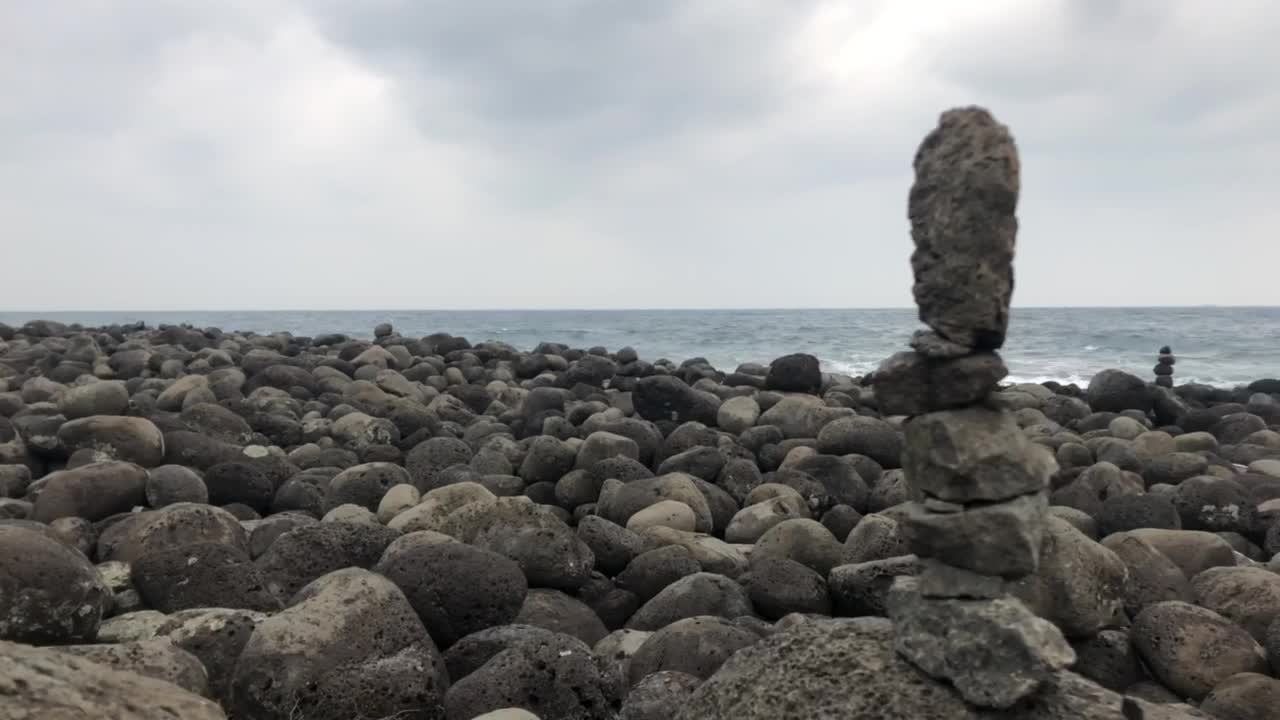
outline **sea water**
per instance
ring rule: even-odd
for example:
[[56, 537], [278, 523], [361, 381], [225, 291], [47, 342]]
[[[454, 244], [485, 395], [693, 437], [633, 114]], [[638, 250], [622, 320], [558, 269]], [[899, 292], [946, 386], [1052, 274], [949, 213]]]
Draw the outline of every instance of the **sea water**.
[[[263, 333], [287, 331], [299, 336], [335, 332], [368, 339], [376, 323], [391, 322], [400, 334], [417, 337], [440, 331], [463, 336], [472, 342], [497, 339], [527, 351], [545, 340], [582, 348], [601, 346], [614, 350], [630, 345], [646, 360], [704, 357], [719, 369], [730, 370], [744, 362], [765, 363], [786, 353], [803, 352], [818, 356], [825, 370], [855, 375], [873, 370], [886, 356], [904, 349], [912, 331], [921, 327], [914, 309], [763, 309], [759, 310], [692, 310], [276, 311], [0, 313], [0, 321], [16, 326], [36, 317], [92, 325], [141, 321], [153, 326], [167, 322]], [[1192, 308], [1014, 308], [1003, 356], [1010, 370], [1010, 381], [1055, 381], [1083, 384], [1100, 368], [1119, 368], [1150, 378], [1158, 348], [1169, 344], [1177, 357], [1175, 381], [1232, 386], [1264, 377], [1280, 377], [1280, 307], [1200, 307]]]

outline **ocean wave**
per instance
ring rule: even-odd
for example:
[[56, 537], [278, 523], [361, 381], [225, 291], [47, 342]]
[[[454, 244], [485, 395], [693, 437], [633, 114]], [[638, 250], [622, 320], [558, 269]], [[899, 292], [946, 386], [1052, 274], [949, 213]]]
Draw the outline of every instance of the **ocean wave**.
[[1009, 384], [1041, 384], [1047, 382], [1056, 382], [1063, 385], [1075, 384], [1081, 387], [1087, 387], [1091, 378], [1079, 374], [1071, 373], [1063, 375], [1044, 374], [1038, 375], [1009, 375], [1002, 382]]
[[819, 362], [822, 369], [827, 372], [852, 376], [856, 376], [865, 375], [875, 370], [879, 364], [878, 362], [865, 362], [835, 361], [820, 358]]

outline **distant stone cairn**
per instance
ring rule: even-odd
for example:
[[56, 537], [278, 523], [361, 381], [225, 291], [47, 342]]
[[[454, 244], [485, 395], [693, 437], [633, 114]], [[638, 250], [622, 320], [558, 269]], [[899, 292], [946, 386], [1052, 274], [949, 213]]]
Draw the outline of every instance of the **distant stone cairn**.
[[1173, 387], [1173, 383], [1174, 367], [1176, 360], [1169, 346], [1163, 346], [1159, 351], [1156, 367], [1154, 367], [1155, 383], [1162, 387], [1169, 388]]

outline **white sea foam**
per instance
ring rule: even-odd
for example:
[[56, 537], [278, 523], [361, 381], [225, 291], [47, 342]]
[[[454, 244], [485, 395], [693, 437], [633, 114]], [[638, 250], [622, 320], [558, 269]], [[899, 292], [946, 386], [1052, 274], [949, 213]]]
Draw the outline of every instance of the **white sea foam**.
[[1011, 375], [1005, 378], [1003, 382], [1009, 384], [1021, 384], [1025, 383], [1038, 384], [1051, 381], [1065, 385], [1073, 383], [1081, 387], [1085, 387], [1088, 385], [1090, 378], [1079, 374], [1071, 374], [1062, 375]]

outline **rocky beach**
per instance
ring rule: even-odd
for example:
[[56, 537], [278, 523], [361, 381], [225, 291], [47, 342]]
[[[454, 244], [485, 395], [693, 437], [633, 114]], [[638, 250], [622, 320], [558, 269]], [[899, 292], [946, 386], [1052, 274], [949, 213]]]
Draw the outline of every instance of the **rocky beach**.
[[1150, 348], [1156, 364], [1147, 376], [1100, 366], [1086, 384], [1010, 383], [1000, 350], [1018, 339], [1008, 331], [1019, 194], [1018, 156], [1011, 134], [984, 109], [948, 111], [917, 152], [909, 202], [916, 298], [923, 327], [871, 374], [825, 373], [814, 355], [799, 351], [766, 363], [717, 368], [702, 358], [648, 361], [629, 347], [516, 346], [449, 335], [403, 336], [388, 322], [362, 336], [251, 332], [187, 325], [82, 327], [49, 320], [0, 326], [0, 719], [25, 720], [96, 718], [190, 720], [784, 720], [854, 718], [982, 718], [990, 720], [1267, 720], [1280, 709], [1280, 379], [1227, 388], [1177, 381], [1175, 348]]

